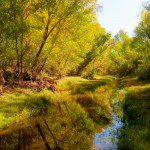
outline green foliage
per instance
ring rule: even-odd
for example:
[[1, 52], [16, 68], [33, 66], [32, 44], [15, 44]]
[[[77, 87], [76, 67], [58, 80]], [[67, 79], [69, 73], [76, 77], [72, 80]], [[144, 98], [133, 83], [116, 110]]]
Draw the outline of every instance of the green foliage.
[[150, 16], [150, 12], [148, 8], [149, 6], [149, 4], [147, 4], [147, 8], [145, 8], [145, 11], [144, 9], [142, 15], [141, 20], [137, 28], [136, 29], [135, 45], [136, 49], [140, 56], [140, 60], [139, 58], [140, 63], [139, 67], [137, 71], [140, 80], [149, 80], [150, 72], [150, 51], [149, 53], [150, 47], [150, 22], [149, 18]]
[[108, 70], [108, 74], [112, 74], [116, 75], [120, 77], [129, 75], [134, 73], [138, 66], [138, 54], [134, 49], [132, 45], [133, 39], [128, 36], [124, 31], [120, 31], [115, 37], [115, 44], [110, 51], [109, 54]]
[[[129, 149], [148, 149], [149, 145], [149, 103], [148, 99], [150, 90], [149, 85], [126, 88], [117, 92], [115, 81], [116, 77], [106, 76], [98, 76], [108, 74], [120, 77], [136, 74], [140, 80], [150, 80], [150, 74], [150, 8], [149, 4], [143, 9], [141, 20], [135, 31], [135, 37], [131, 38], [123, 31], [119, 31], [117, 35], [113, 37], [102, 28], [97, 21], [96, 14], [97, 0], [12, 0], [0, 0], [0, 74], [3, 72], [2, 78], [8, 71], [11, 75], [6, 84], [17, 85], [18, 81], [24, 80], [23, 74], [36, 81], [36, 77], [45, 76], [62, 77], [62, 75], [80, 75], [91, 80], [84, 79], [80, 77], [66, 77], [57, 81], [57, 92], [54, 93], [48, 90], [36, 91], [21, 89], [15, 89], [8, 93], [4, 93], [0, 98], [0, 129], [2, 129], [2, 135], [6, 135], [6, 142], [9, 150], [11, 145], [15, 147], [19, 145], [18, 133], [24, 136], [27, 145], [29, 145], [28, 138], [32, 144], [32, 140], [39, 145], [41, 150], [42, 141], [39, 142], [39, 135], [38, 131], [34, 129], [39, 127], [45, 140], [47, 140], [53, 150], [61, 147], [65, 149], [90, 149], [91, 145], [91, 138], [96, 124], [102, 126], [111, 122], [112, 105], [114, 109], [122, 106], [122, 100], [126, 91], [128, 92], [126, 98], [124, 109], [126, 119], [128, 123], [123, 127], [120, 142], [120, 148]], [[119, 88], [126, 86], [136, 85], [138, 83], [137, 78], [129, 79], [123, 77]], [[3, 83], [0, 82], [0, 95], [1, 89]], [[118, 100], [115, 95], [120, 96]], [[118, 107], [114, 104], [118, 103]], [[8, 129], [13, 131], [6, 131]]]
[[[35, 1], [28, 1], [30, 0], [20, 1], [16, 0], [12, 2], [8, 0], [0, 2], [0, 30], [1, 34], [0, 39], [0, 57], [2, 61], [0, 63], [0, 70], [10, 70], [14, 73], [18, 72], [17, 73], [18, 78], [25, 72], [32, 72], [36, 77], [36, 74], [46, 69], [50, 70], [49, 69], [54, 66], [57, 72], [67, 73], [81, 61], [81, 57], [79, 55], [84, 55], [86, 52], [81, 51], [81, 45], [85, 50], [92, 45], [92, 43], [88, 44], [88, 42], [93, 40], [90, 37], [94, 36], [95, 28], [97, 23], [95, 19], [95, 0], [91, 0], [87, 1], [83, 0], [82, 1], [76, 0], [69, 1], [69, 0], [60, 1], [54, 0], [47, 1], [43, 0]], [[63, 63], [60, 62], [63, 58]], [[89, 28], [93, 30], [89, 31]], [[68, 65], [70, 62], [70, 68]], [[87, 43], [85, 46], [84, 43]]]

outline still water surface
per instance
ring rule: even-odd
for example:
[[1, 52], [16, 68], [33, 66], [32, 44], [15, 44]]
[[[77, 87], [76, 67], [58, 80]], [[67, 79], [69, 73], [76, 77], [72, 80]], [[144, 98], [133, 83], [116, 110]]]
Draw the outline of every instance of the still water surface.
[[114, 114], [113, 117], [113, 123], [110, 125], [109, 125], [107, 129], [104, 129], [102, 133], [96, 133], [94, 138], [93, 145], [93, 150], [117, 150], [118, 148], [117, 143], [120, 129], [122, 128], [123, 124], [121, 120], [122, 119], [117, 116], [119, 115]]

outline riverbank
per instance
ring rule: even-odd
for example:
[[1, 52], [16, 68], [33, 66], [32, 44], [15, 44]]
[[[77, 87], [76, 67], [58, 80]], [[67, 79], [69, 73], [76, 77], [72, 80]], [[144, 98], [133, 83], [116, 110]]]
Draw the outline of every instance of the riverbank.
[[[45, 89], [39, 91], [28, 89], [20, 88], [16, 88], [8, 93], [4, 93], [0, 98], [0, 104], [1, 102], [0, 111], [0, 133], [1, 137], [0, 144], [2, 148], [12, 148], [20, 147], [20, 149], [24, 148], [29, 149], [41, 149], [46, 147], [52, 149], [57, 149], [61, 148], [66, 149], [90, 149], [94, 145], [92, 140], [95, 133], [106, 132], [102, 130], [104, 130], [112, 124], [113, 120], [112, 113], [118, 115], [118, 117], [122, 115], [122, 110], [123, 102], [125, 108], [128, 101], [127, 97], [130, 92], [138, 88], [139, 92], [143, 89], [149, 89], [149, 85], [144, 83], [139, 82], [141, 86], [136, 85], [139, 84], [136, 80], [136, 78], [132, 79], [122, 79], [121, 81], [116, 78], [109, 76], [105, 76], [103, 77], [98, 77], [94, 80], [89, 80], [78, 77], [66, 77], [62, 79], [57, 81], [57, 91], [53, 92], [51, 90]], [[123, 131], [126, 133], [130, 133], [130, 129], [125, 130], [126, 127], [124, 126], [121, 131], [121, 139], [119, 142], [121, 148], [122, 146], [122, 142], [126, 136]], [[127, 114], [125, 110], [124, 108], [124, 113]], [[139, 95], [137, 92], [135, 95]], [[114, 140], [118, 141], [117, 139]]]
[[103, 126], [111, 121], [111, 101], [107, 98], [113, 91], [108, 88], [108, 86], [114, 79], [110, 78], [104, 79], [106, 78], [95, 80], [87, 80], [82, 78], [76, 77], [68, 77], [58, 81], [57, 86], [57, 92], [53, 92], [46, 89], [39, 92], [29, 89], [17, 88], [8, 93], [4, 93], [0, 98], [0, 120], [1, 118], [0, 128], [1, 140], [0, 140], [2, 148], [11, 148], [22, 147], [27, 147], [31, 149], [48, 147], [52, 149], [62, 147], [68, 149], [75, 147], [80, 149], [83, 148], [90, 149], [92, 142], [92, 137], [95, 131], [95, 126]]
[[118, 85], [118, 90], [121, 95], [123, 95], [123, 101], [117, 103], [117, 107], [122, 108], [122, 116], [118, 117], [120, 115], [115, 113], [117, 109], [115, 107], [113, 118], [113, 123], [109, 124], [107, 128], [102, 130], [102, 132], [98, 132], [95, 134], [94, 143], [94, 150], [102, 149], [111, 149], [118, 150], [116, 149], [141, 150], [146, 150], [150, 148], [150, 117], [150, 84], [146, 82], [142, 82], [137, 80], [137, 78], [130, 78], [132, 77], [128, 78], [117, 79], [119, 84]]
[[121, 131], [121, 134], [119, 142], [119, 148], [122, 149], [142, 150], [146, 150], [150, 148], [150, 84], [140, 84], [142, 85], [131, 86], [126, 88], [126, 93], [125, 102], [123, 108], [124, 116], [123, 121], [124, 119], [124, 125]]

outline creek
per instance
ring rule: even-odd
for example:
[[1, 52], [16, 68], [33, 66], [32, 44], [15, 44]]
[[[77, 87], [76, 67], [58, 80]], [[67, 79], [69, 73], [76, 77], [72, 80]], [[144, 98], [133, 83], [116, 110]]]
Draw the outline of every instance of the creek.
[[115, 114], [111, 117], [113, 118], [113, 122], [109, 125], [108, 126], [106, 129], [102, 129], [104, 130], [100, 133], [96, 133], [94, 137], [93, 144], [93, 150], [117, 150], [118, 148], [118, 138], [121, 127], [122, 129], [123, 124], [120, 117], [119, 118], [117, 114]]

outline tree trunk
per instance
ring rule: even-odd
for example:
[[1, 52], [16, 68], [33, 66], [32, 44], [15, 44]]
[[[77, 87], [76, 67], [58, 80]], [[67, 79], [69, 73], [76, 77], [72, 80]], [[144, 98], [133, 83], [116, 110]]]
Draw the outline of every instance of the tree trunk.
[[90, 61], [91, 63], [92, 61], [98, 54], [103, 52], [104, 50], [103, 51], [101, 47], [99, 50], [100, 45], [102, 47], [106, 42], [108, 39], [108, 35], [102, 35], [104, 36], [100, 36], [94, 40], [96, 41], [95, 45], [92, 47], [91, 51], [89, 51], [86, 55], [85, 59], [80, 63], [75, 72], [73, 71], [71, 71], [69, 75], [76, 75], [78, 76], [82, 74], [82, 72], [84, 69], [85, 68], [89, 65]]
[[37, 63], [42, 52], [44, 47], [47, 40], [50, 35], [60, 22], [62, 20], [60, 19], [59, 19], [56, 24], [52, 27], [50, 31], [48, 31], [49, 23], [50, 23], [49, 20], [45, 29], [44, 35], [43, 36], [43, 40], [38, 51], [36, 55], [36, 57], [33, 64], [31, 68], [32, 70], [36, 70], [34, 68], [36, 67]]

